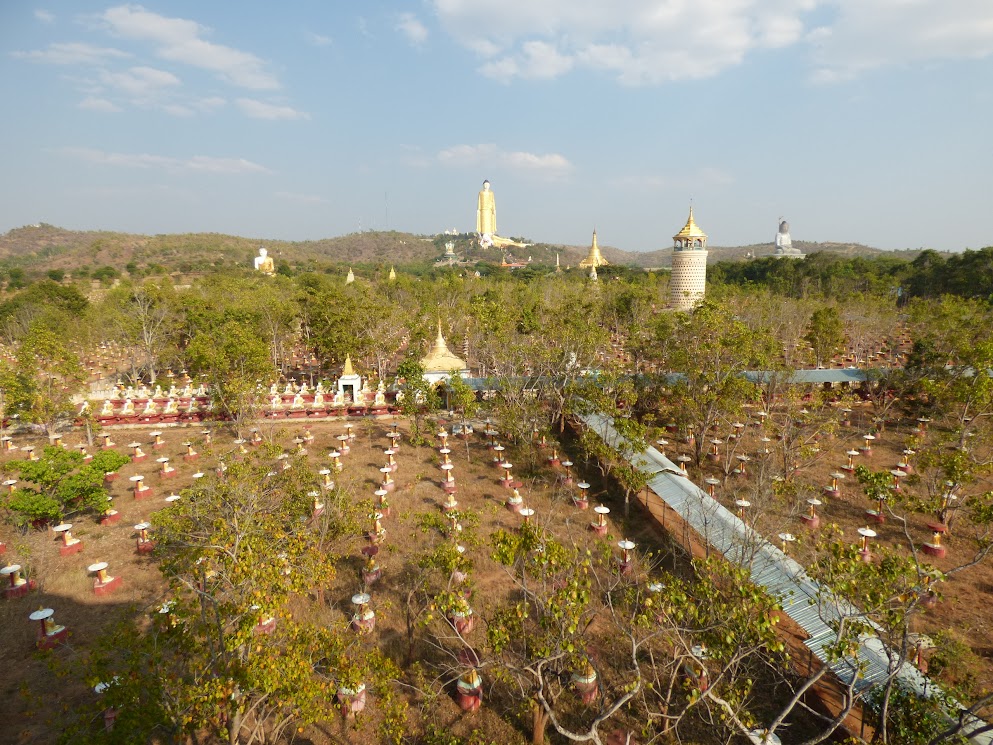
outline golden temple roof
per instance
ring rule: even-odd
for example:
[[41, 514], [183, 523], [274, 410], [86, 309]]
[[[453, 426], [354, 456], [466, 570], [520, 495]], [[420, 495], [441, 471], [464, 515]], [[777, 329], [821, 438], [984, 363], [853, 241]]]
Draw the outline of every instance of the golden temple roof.
[[351, 355], [347, 355], [344, 365], [341, 377], [351, 376], [355, 376], [355, 374], [350, 356]]
[[594, 228], [592, 243], [588, 256], [580, 262], [579, 267], [584, 269], [589, 268], [594, 268], [608, 265], [607, 260], [603, 258], [598, 245], [596, 230]]
[[689, 211], [689, 215], [686, 223], [682, 229], [673, 237], [673, 241], [680, 241], [707, 240], [707, 235], [699, 227], [695, 222], [692, 205]]
[[465, 361], [458, 357], [449, 350], [442, 334], [441, 321], [438, 320], [438, 334], [432, 348], [425, 357], [420, 360], [425, 372], [449, 372], [467, 369]]

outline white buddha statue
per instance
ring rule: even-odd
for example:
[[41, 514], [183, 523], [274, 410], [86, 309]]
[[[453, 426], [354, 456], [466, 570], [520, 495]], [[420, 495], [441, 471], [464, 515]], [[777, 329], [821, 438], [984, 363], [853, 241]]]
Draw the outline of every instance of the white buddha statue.
[[776, 249], [773, 256], [781, 256], [801, 258], [805, 255], [798, 249], [793, 248], [789, 228], [789, 223], [784, 219], [780, 217], [779, 228], [775, 240]]

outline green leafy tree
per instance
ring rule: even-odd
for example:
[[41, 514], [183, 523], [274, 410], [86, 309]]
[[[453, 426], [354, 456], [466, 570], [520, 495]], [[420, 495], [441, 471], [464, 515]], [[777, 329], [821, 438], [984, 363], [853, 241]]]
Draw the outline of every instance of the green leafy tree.
[[297, 607], [332, 581], [337, 551], [358, 528], [349, 499], [341, 492], [325, 493], [325, 509], [319, 518], [312, 518], [315, 477], [300, 467], [274, 473], [268, 460], [276, 451], [267, 451], [257, 459], [231, 464], [222, 477], [209, 476], [182, 492], [182, 499], [156, 516], [156, 550], [170, 591], [151, 628], [120, 635], [92, 658], [88, 673], [95, 680], [114, 681], [99, 704], [119, 710], [112, 738], [116, 742], [140, 742], [162, 734], [196, 736], [206, 732], [234, 745], [277, 742], [286, 732], [338, 716], [335, 693], [339, 686], [355, 687], [360, 683], [386, 696], [397, 669], [369, 641], [326, 623], [316, 623], [288, 606], [296, 598]]
[[240, 437], [244, 428], [256, 419], [266, 394], [264, 385], [275, 378], [276, 372], [267, 342], [248, 325], [231, 319], [215, 330], [197, 332], [185, 351], [192, 371], [201, 375], [209, 385], [211, 398], [217, 410], [232, 421]]
[[823, 306], [818, 308], [812, 313], [805, 337], [813, 352], [815, 364], [819, 367], [824, 366], [833, 356], [844, 348], [845, 340], [844, 324], [838, 310], [833, 306]]
[[397, 375], [399, 386], [399, 394], [397, 398], [397, 403], [401, 413], [409, 418], [411, 424], [410, 439], [414, 444], [418, 444], [422, 441], [421, 428], [424, 417], [430, 412], [435, 410], [441, 405], [436, 388], [425, 379], [423, 366], [415, 359], [409, 358], [398, 366]]
[[705, 302], [691, 314], [682, 316], [675, 331], [676, 342], [671, 348], [667, 366], [678, 373], [674, 377], [656, 376], [654, 382], [667, 390], [663, 395], [663, 414], [684, 425], [694, 437], [696, 460], [700, 463], [709, 430], [722, 419], [728, 420], [741, 414], [744, 404], [758, 397], [759, 388], [742, 374], [748, 370], [765, 369], [772, 355], [772, 340], [765, 332], [751, 330], [727, 308]]
[[0, 383], [3, 387], [6, 413], [19, 415], [22, 420], [43, 425], [47, 434], [54, 432], [58, 420], [74, 413], [72, 399], [85, 380], [85, 371], [63, 335], [41, 324], [34, 324], [18, 346], [14, 365], [0, 365]]
[[86, 512], [102, 513], [107, 503], [107, 491], [104, 486], [104, 475], [117, 469], [130, 461], [126, 456], [111, 450], [97, 452], [89, 463], [85, 463], [82, 453], [48, 445], [38, 460], [16, 460], [6, 465], [7, 470], [18, 475], [19, 479], [34, 485], [35, 488], [20, 487], [7, 497], [6, 505], [14, 514], [19, 523], [41, 520], [60, 522], [74, 515]]

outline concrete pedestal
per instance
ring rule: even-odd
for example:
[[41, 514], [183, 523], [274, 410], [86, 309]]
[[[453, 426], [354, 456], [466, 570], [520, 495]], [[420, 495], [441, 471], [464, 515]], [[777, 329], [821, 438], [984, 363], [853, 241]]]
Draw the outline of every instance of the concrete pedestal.
[[122, 578], [118, 576], [116, 577], [108, 577], [106, 582], [101, 582], [99, 579], [95, 580], [93, 588], [94, 594], [101, 596], [109, 594], [119, 589], [122, 585]]
[[80, 540], [77, 541], [68, 545], [62, 544], [59, 549], [60, 556], [64, 557], [73, 555], [82, 551], [83, 549], [83, 542]]

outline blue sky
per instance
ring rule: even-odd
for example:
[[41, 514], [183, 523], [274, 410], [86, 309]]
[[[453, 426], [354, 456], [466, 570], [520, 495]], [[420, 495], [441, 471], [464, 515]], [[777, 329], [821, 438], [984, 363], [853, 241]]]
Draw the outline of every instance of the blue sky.
[[214, 231], [266, 238], [305, 239], [387, 227], [421, 233], [474, 229], [475, 194], [486, 177], [496, 193], [500, 234], [587, 245], [594, 225], [603, 244], [637, 251], [666, 247], [685, 220], [689, 201], [714, 246], [772, 241], [780, 215], [790, 220], [794, 240], [858, 241], [883, 248], [973, 249], [993, 244], [993, 6], [990, 0], [373, 0], [104, 3], [66, 1], [0, 3], [0, 230], [40, 221], [67, 227], [157, 233]]

